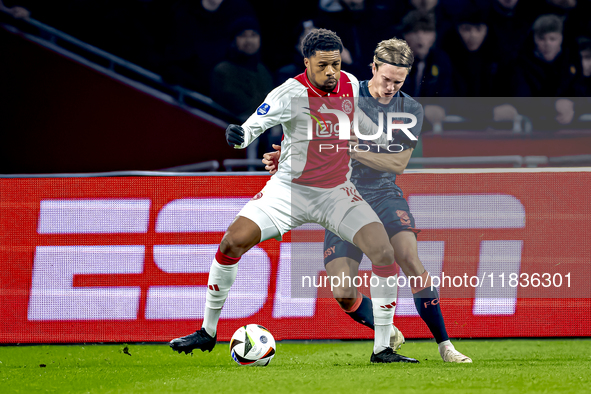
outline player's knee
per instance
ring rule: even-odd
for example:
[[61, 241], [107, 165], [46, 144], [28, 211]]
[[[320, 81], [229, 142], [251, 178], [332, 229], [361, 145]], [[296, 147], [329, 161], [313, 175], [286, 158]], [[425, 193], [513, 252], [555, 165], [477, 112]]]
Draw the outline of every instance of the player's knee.
[[390, 244], [386, 245], [382, 245], [372, 248], [369, 254], [370, 259], [374, 265], [378, 265], [382, 266], [394, 264], [394, 251]]

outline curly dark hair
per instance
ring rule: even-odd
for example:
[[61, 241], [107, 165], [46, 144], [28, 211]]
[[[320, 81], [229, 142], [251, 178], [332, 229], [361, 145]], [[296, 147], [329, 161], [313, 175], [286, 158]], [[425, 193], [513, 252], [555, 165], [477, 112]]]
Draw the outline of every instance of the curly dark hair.
[[341, 40], [336, 33], [330, 30], [324, 29], [320, 29], [314, 30], [307, 34], [302, 43], [302, 52], [305, 58], [309, 58], [315, 55], [316, 51], [332, 51], [337, 50], [342, 53], [343, 47]]

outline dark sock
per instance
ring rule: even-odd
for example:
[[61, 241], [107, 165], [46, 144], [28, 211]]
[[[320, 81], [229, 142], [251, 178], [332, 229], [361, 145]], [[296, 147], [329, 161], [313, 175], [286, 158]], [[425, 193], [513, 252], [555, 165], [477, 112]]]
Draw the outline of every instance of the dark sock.
[[374, 318], [373, 313], [372, 302], [370, 298], [362, 294], [363, 299], [357, 310], [353, 312], [346, 312], [351, 318], [360, 323], [374, 330]]
[[424, 320], [435, 339], [436, 339], [437, 344], [449, 339], [446, 330], [445, 325], [439, 304], [439, 298], [437, 290], [435, 288], [427, 287], [413, 295], [415, 305], [420, 317]]

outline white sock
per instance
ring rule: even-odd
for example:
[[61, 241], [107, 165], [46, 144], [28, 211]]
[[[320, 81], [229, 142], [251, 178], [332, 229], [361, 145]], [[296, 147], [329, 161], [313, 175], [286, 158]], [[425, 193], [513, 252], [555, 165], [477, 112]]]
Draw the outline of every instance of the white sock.
[[217, 330], [217, 325], [222, 309], [213, 309], [206, 306], [205, 308], [203, 325], [202, 326], [211, 337], [215, 337]]
[[228, 265], [219, 264], [214, 257], [210, 270], [208, 280], [208, 288], [206, 296], [206, 300], [203, 325], [202, 326], [210, 336], [215, 337], [217, 330], [217, 326], [222, 308], [228, 295], [230, 289], [236, 278], [238, 266], [238, 264]]
[[374, 354], [379, 353], [391, 346], [389, 344], [390, 340], [390, 336], [392, 331], [392, 325], [374, 325]]
[[397, 276], [392, 276], [390, 280], [387, 278], [379, 276], [372, 272], [372, 277], [371, 284], [378, 284], [375, 286], [371, 286], [370, 290], [371, 294], [375, 328], [374, 335], [374, 353], [376, 354], [384, 350], [389, 347], [389, 339], [392, 331], [393, 319], [395, 309], [397, 294], [397, 289], [396, 282]]

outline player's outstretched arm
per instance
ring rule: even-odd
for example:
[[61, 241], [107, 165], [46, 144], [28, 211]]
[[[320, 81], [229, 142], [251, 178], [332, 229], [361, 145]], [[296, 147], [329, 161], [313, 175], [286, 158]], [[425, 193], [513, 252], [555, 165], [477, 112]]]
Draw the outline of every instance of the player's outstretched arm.
[[362, 150], [356, 151], [353, 145], [351, 152], [351, 158], [356, 160], [367, 166], [380, 171], [398, 174], [402, 174], [408, 163], [412, 154], [413, 148], [406, 149], [401, 152], [395, 153], [379, 153], [360, 151]]
[[278, 168], [281, 151], [281, 146], [274, 144], [271, 146], [277, 151], [273, 152], [268, 152], [263, 155], [262, 163], [265, 164], [265, 168], [272, 176], [277, 172]]
[[267, 130], [279, 124], [285, 124], [291, 120], [292, 115], [290, 110], [292, 98], [307, 92], [305, 88], [300, 83], [293, 79], [289, 79], [283, 84], [274, 89], [266, 96], [265, 100], [249, 118], [241, 125], [243, 133], [243, 143], [234, 145], [234, 148], [241, 149], [245, 148], [263, 133]]

